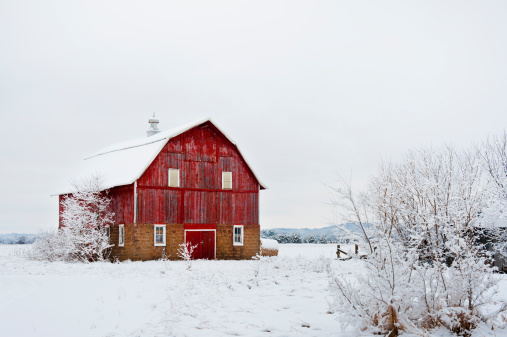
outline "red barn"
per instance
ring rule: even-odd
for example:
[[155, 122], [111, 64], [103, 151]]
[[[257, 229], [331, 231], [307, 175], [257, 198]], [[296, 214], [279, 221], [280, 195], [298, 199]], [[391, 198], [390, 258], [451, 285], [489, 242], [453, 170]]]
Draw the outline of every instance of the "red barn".
[[179, 259], [177, 250], [182, 242], [197, 246], [192, 257], [210, 259], [250, 259], [260, 251], [259, 191], [266, 188], [253, 171], [234, 142], [209, 119], [203, 120], [171, 130], [159, 132], [157, 126], [158, 121], [154, 118], [150, 120], [151, 128], [148, 132], [148, 137], [113, 145], [98, 152], [85, 160], [84, 170], [89, 175], [96, 173], [103, 175], [111, 199], [112, 210], [115, 214], [115, 223], [110, 229], [113, 258], [137, 260], [158, 259], [165, 256], [171, 259]]

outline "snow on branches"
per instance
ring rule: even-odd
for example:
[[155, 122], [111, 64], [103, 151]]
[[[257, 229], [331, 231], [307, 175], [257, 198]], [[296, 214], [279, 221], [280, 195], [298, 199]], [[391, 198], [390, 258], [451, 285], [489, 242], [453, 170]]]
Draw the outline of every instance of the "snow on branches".
[[108, 227], [113, 224], [114, 213], [109, 210], [110, 200], [107, 192], [102, 187], [102, 178], [96, 174], [88, 179], [73, 183], [74, 191], [62, 199], [61, 204], [63, 210], [60, 215], [61, 219], [61, 227], [57, 232], [48, 231], [41, 233], [39, 238], [34, 245], [33, 254], [35, 258], [46, 260], [98, 261], [107, 258], [109, 246], [110, 248]]
[[507, 133], [505, 132], [500, 136], [494, 136], [490, 137], [476, 150], [480, 157], [481, 157], [487, 183], [486, 196], [485, 204], [480, 216], [481, 226], [488, 229], [487, 232], [491, 236], [492, 240], [498, 243], [495, 248], [499, 254], [507, 255], [507, 234], [505, 230], [501, 229], [507, 227]]
[[356, 238], [371, 252], [366, 261], [368, 273], [356, 281], [333, 277], [333, 283], [337, 290], [337, 310], [347, 317], [345, 322], [364, 329], [372, 327], [390, 335], [397, 335], [400, 330], [417, 332], [442, 325], [457, 333], [466, 333], [475, 327], [481, 319], [486, 319], [482, 308], [491, 301], [497, 280], [492, 273], [491, 255], [479, 241], [477, 227], [480, 223], [480, 216], [491, 197], [484, 182], [481, 158], [475, 151], [460, 151], [448, 146], [443, 148], [414, 150], [409, 151], [405, 159], [398, 163], [382, 163], [366, 190], [358, 195], [353, 190], [351, 184], [342, 179], [339, 186], [331, 188], [335, 195], [333, 205], [342, 210], [361, 230]]
[[192, 265], [192, 256], [194, 251], [197, 247], [199, 245], [192, 245], [189, 243], [183, 243], [181, 244], [180, 244], [178, 249], [177, 252], [178, 256], [184, 260], [186, 262], [187, 266], [187, 270], [190, 270]]

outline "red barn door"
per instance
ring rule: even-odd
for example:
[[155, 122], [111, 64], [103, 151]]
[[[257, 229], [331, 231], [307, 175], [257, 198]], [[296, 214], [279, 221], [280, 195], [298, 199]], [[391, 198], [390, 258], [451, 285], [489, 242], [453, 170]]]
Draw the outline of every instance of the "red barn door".
[[203, 231], [193, 230], [191, 231], [186, 231], [186, 244], [189, 244], [193, 246], [196, 246], [192, 254], [192, 259], [215, 259], [215, 231], [207, 230], [209, 231]]

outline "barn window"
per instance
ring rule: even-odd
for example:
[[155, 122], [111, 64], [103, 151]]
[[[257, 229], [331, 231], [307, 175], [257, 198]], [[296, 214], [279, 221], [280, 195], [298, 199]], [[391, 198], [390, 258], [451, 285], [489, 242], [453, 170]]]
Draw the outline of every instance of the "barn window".
[[222, 172], [222, 189], [232, 189], [232, 172]]
[[154, 245], [157, 246], [166, 246], [166, 225], [155, 224], [154, 227]]
[[179, 169], [170, 168], [168, 174], [168, 186], [173, 187], [178, 187], [180, 186]]
[[123, 247], [125, 243], [125, 235], [124, 226], [125, 225], [121, 224], [119, 226], [119, 247]]
[[244, 235], [243, 226], [233, 226], [233, 245], [238, 246], [242, 246], [243, 244]]
[[104, 229], [104, 231], [110, 243], [110, 226], [105, 226]]

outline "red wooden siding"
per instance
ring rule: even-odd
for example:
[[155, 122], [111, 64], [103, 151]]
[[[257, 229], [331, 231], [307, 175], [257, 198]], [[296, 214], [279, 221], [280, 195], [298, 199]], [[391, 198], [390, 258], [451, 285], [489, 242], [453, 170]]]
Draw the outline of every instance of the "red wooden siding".
[[116, 187], [112, 188], [109, 192], [109, 196], [111, 197], [111, 203], [110, 207], [111, 211], [115, 213], [114, 219], [116, 224], [122, 224], [133, 223], [134, 217], [134, 184], [129, 185]]
[[[111, 201], [109, 209], [115, 214], [114, 219], [115, 224], [128, 223], [132, 223], [134, 216], [134, 185], [130, 183], [130, 185], [115, 187], [109, 190], [108, 195], [110, 197]], [[59, 215], [60, 213], [59, 222], [59, 227], [61, 227], [61, 216], [63, 209], [61, 203], [64, 198], [73, 194], [69, 194], [65, 195], [59, 195]]]
[[258, 198], [258, 191], [240, 191], [242, 192], [207, 190], [202, 191], [196, 190], [186, 190], [182, 188], [154, 188], [138, 186], [139, 207], [138, 220], [139, 223], [186, 223], [257, 224], [259, 223]]
[[[226, 139], [211, 123], [207, 122], [184, 133], [170, 140], [142, 176], [138, 180], [138, 223], [185, 223], [258, 224], [258, 200], [259, 184], [235, 146]], [[168, 168], [175, 168], [180, 169], [180, 188], [168, 188]], [[233, 190], [222, 190], [222, 171], [232, 172]]]
[[61, 217], [63, 210], [64, 212], [64, 207], [62, 205], [63, 198], [67, 195], [59, 195], [59, 228], [62, 228], [62, 215]]

